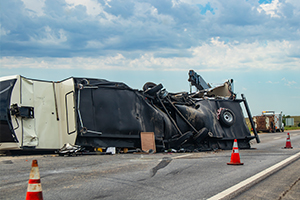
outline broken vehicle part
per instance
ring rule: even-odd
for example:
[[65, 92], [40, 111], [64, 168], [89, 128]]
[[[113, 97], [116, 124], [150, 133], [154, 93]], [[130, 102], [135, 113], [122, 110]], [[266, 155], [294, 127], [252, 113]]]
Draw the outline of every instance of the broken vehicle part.
[[190, 70], [189, 73], [189, 77], [188, 81], [199, 90], [203, 90], [211, 88], [211, 86], [204, 81], [204, 79], [193, 70]]
[[0, 150], [27, 149], [59, 149], [65, 144], [76, 145], [88, 149], [113, 147], [134, 149], [141, 148], [141, 132], [153, 132], [156, 151], [161, 152], [168, 149], [172, 149], [190, 151], [195, 150], [232, 149], [233, 139], [238, 139], [240, 148], [250, 148], [250, 141], [254, 138], [258, 139], [258, 135], [252, 136], [245, 122], [240, 103], [244, 102], [248, 115], [251, 114], [245, 98], [237, 99], [229, 82], [225, 83], [221, 86], [214, 88], [202, 83], [202, 87], [206, 89], [193, 93], [182, 92], [178, 93], [170, 93], [160, 84], [146, 82], [142, 91], [131, 88], [124, 83], [107, 81], [103, 79], [80, 78], [72, 77], [58, 82], [34, 80], [19, 76], [1, 77], [1, 97], [1, 127]]
[[76, 153], [82, 152], [85, 149], [83, 148], [78, 145], [73, 145], [69, 143], [65, 144], [64, 145], [64, 146], [56, 152], [60, 155], [76, 156]]
[[255, 126], [254, 122], [252, 118], [252, 113], [251, 115], [250, 109], [247, 102], [245, 97], [244, 94], [241, 94], [242, 99], [244, 103], [246, 111], [248, 115], [251, 125], [253, 131], [256, 139], [257, 143], [260, 143], [260, 140]]

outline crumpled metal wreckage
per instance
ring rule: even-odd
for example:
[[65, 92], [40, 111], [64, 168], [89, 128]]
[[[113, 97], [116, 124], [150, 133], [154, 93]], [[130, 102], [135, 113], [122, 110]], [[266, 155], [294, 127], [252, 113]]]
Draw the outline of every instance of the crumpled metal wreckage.
[[251, 135], [244, 118], [241, 106], [243, 102], [250, 120], [252, 118], [249, 107], [244, 96], [240, 99], [236, 99], [236, 95], [232, 90], [233, 79], [217, 87], [212, 87], [203, 80], [201, 76], [191, 70], [189, 74], [189, 82], [198, 88], [197, 92], [189, 92], [170, 93], [162, 85], [149, 82], [144, 85], [142, 90], [133, 89], [121, 82], [113, 82], [102, 79], [84, 78], [71, 78], [58, 82], [42, 81], [30, 79], [21, 76], [5, 77], [1, 79], [1, 127], [0, 150], [27, 149], [60, 149], [67, 143], [88, 149], [100, 147], [105, 148], [110, 147], [136, 149], [141, 149], [141, 132], [153, 132], [155, 137], [155, 145], [157, 153], [172, 149], [176, 151], [202, 151], [220, 149], [232, 149], [233, 139], [237, 139], [240, 148], [250, 148], [250, 140], [255, 139], [259, 142], [258, 136], [253, 125], [255, 135]]
[[57, 154], [61, 155], [75, 156], [79, 153], [84, 151], [84, 148], [78, 145], [73, 145], [69, 143], [65, 143], [67, 144], [63, 144], [65, 145], [55, 153], [59, 153]]

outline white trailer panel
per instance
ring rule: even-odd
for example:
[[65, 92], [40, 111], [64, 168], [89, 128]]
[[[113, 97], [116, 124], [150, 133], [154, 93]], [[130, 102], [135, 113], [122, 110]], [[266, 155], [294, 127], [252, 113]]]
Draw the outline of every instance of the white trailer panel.
[[19, 148], [26, 147], [33, 147], [37, 149], [60, 149], [65, 143], [75, 144], [77, 134], [76, 131], [75, 106], [74, 93], [74, 85], [73, 78], [68, 79], [61, 82], [52, 82], [32, 80], [19, 76], [17, 76], [17, 81], [11, 95], [11, 105], [15, 104], [19, 107], [32, 107], [34, 112], [34, 118], [19, 117], [12, 115], [12, 124], [19, 142]]

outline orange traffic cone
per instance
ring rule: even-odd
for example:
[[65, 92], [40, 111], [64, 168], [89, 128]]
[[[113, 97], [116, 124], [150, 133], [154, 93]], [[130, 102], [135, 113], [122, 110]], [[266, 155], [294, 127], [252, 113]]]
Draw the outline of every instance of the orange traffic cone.
[[27, 192], [26, 196], [26, 200], [43, 200], [42, 192], [42, 188], [41, 186], [39, 170], [37, 160], [33, 160], [32, 162], [32, 166], [30, 174], [30, 176], [28, 184]]
[[288, 132], [287, 135], [286, 146], [283, 148], [289, 148], [290, 149], [294, 147], [291, 146], [290, 135]]
[[242, 165], [245, 163], [241, 163], [240, 160], [239, 151], [237, 141], [237, 139], [234, 139], [233, 149], [231, 150], [233, 150], [231, 155], [231, 159], [229, 163], [226, 164], [230, 165]]

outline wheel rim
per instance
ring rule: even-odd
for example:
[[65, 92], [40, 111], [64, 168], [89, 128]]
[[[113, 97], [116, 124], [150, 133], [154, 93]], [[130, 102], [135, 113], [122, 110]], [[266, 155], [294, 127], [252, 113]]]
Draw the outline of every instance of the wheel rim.
[[225, 111], [223, 116], [225, 120], [225, 121], [229, 122], [229, 123], [233, 121], [233, 116], [230, 112], [226, 111], [226, 113]]

